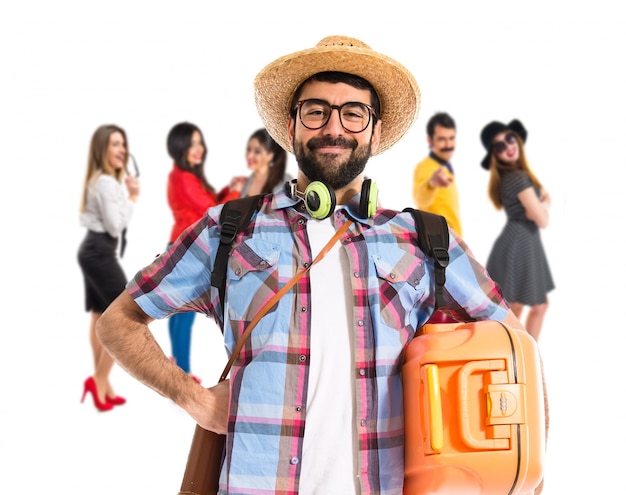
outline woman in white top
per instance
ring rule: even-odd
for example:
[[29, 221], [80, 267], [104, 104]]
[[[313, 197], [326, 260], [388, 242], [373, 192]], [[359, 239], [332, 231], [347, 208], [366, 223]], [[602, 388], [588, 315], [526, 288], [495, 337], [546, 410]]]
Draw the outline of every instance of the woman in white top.
[[94, 373], [84, 381], [83, 402], [87, 393], [91, 393], [96, 408], [100, 411], [107, 411], [125, 403], [125, 399], [115, 394], [108, 377], [115, 362], [102, 346], [95, 332], [96, 322], [107, 307], [123, 291], [127, 280], [117, 256], [117, 249], [119, 242], [123, 251], [125, 230], [129, 224], [139, 192], [139, 179], [126, 175], [126, 167], [129, 156], [125, 131], [116, 125], [102, 125], [93, 133], [90, 146], [80, 212], [80, 224], [88, 230], [80, 245], [78, 253], [78, 261], [83, 275], [85, 288], [85, 310], [91, 312], [90, 339], [94, 361]]

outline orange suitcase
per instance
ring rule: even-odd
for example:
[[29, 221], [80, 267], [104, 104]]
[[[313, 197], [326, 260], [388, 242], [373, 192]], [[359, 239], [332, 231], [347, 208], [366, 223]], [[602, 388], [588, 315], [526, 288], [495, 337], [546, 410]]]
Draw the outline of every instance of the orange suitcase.
[[424, 326], [423, 333], [413, 339], [407, 347], [403, 369], [405, 413], [405, 495], [530, 495], [542, 480], [545, 450], [545, 411], [540, 360], [536, 343], [530, 335], [495, 321], [471, 323], [431, 324]]

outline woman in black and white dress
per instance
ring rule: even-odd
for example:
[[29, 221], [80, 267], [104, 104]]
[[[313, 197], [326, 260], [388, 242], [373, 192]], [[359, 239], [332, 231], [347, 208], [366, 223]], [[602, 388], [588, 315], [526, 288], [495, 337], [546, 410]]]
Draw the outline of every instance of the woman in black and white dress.
[[490, 276], [499, 284], [515, 315], [521, 320], [524, 308], [528, 306], [528, 313], [524, 322], [527, 331], [538, 341], [548, 304], [548, 293], [555, 287], [540, 235], [540, 230], [547, 227], [549, 219], [550, 196], [530, 169], [524, 151], [527, 131], [519, 120], [514, 120], [507, 124], [493, 121], [485, 126], [481, 133], [481, 140], [488, 153], [480, 165], [491, 172], [488, 189], [490, 199], [497, 210], [504, 209], [507, 218], [505, 226], [495, 241], [486, 264]]

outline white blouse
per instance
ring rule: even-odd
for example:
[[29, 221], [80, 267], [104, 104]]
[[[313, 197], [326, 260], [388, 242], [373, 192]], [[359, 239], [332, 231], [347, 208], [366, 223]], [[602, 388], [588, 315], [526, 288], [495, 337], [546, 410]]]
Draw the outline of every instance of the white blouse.
[[118, 238], [130, 222], [134, 208], [134, 203], [129, 200], [123, 186], [112, 175], [100, 174], [88, 185], [86, 209], [80, 216], [80, 224], [90, 230], [95, 232], [102, 233], [106, 232], [114, 238]]

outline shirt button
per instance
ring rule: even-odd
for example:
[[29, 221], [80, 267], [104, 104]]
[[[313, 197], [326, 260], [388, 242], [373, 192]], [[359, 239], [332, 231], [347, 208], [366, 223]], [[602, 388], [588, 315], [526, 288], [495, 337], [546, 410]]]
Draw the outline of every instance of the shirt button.
[[304, 220], [305, 219], [299, 219], [298, 222], [299, 225], [303, 225], [305, 223]]
[[298, 406], [295, 408], [296, 412], [300, 412], [302, 411], [302, 407], [300, 406]]
[[300, 361], [302, 362], [306, 361], [307, 358], [306, 355], [300, 355], [299, 358]]
[[309, 267], [310, 263], [306, 262], [308, 263], [304, 263], [304, 267], [307, 268]]
[[290, 464], [295, 465], [297, 465], [299, 462], [299, 458], [295, 457], [292, 457], [290, 460]]
[[301, 307], [301, 312], [306, 312], [307, 310], [307, 308], [305, 307]]
[[391, 279], [395, 279], [396, 277], [395, 273], [390, 273], [390, 277]]
[[364, 321], [362, 320], [358, 320], [358, 326], [362, 327], [363, 325], [364, 327]]
[[366, 375], [365, 374], [365, 370], [364, 369], [360, 369], [359, 371], [359, 375], [362, 376]]
[[361, 420], [360, 422], [361, 426], [365, 427], [366, 425], [366, 420]]
[[241, 271], [240, 269], [236, 269], [235, 271], [236, 275], [237, 275], [239, 276], [241, 272]]
[[354, 272], [354, 277], [359, 278], [360, 276], [360, 272], [356, 271], [358, 272]]

